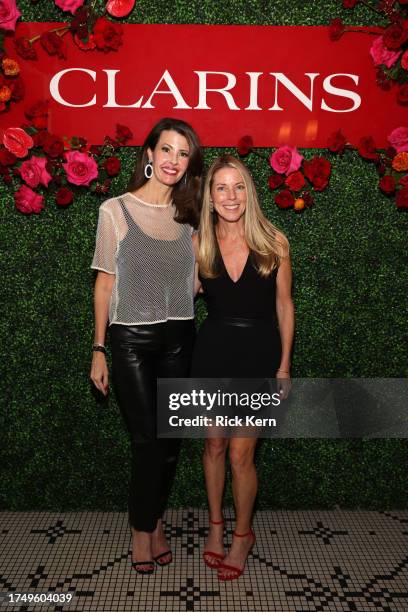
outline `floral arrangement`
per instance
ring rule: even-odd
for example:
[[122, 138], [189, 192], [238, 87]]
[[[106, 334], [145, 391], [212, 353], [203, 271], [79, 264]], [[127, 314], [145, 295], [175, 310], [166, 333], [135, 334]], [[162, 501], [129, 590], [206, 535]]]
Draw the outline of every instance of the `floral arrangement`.
[[[361, 138], [358, 143], [356, 149], [361, 157], [367, 161], [375, 164], [379, 177], [378, 187], [384, 194], [395, 198], [395, 204], [398, 209], [408, 209], [408, 127], [398, 127], [391, 132], [387, 138], [390, 146], [384, 151], [376, 148], [375, 142], [371, 136]], [[342, 154], [346, 148], [353, 149], [340, 129], [328, 138], [328, 147], [331, 152]]]
[[[122, 25], [97, 14], [93, 2], [86, 4], [86, 0], [55, 0], [55, 4], [63, 11], [72, 14], [66, 25], [53, 28], [29, 39], [21, 36], [15, 36], [17, 21], [21, 15], [15, 0], [0, 0], [0, 112], [6, 111], [12, 102], [19, 102], [24, 98], [25, 92], [24, 82], [20, 75], [20, 67], [17, 60], [6, 55], [4, 48], [4, 34], [11, 35], [14, 39], [14, 46], [16, 54], [26, 60], [38, 60], [38, 48], [42, 48], [48, 55], [66, 58], [66, 47], [64, 36], [70, 32], [77, 46], [84, 51], [95, 50], [105, 52], [116, 51], [122, 43], [123, 33]], [[119, 18], [127, 16], [135, 6], [135, 0], [108, 0], [105, 9], [112, 17]]]
[[80, 137], [75, 137], [65, 141], [57, 135], [49, 133], [47, 129], [47, 102], [40, 101], [28, 109], [25, 114], [30, 123], [22, 127], [11, 127], [5, 130], [3, 137], [3, 143], [0, 147], [0, 175], [5, 183], [19, 188], [14, 193], [15, 208], [25, 214], [40, 213], [44, 206], [44, 192], [55, 192], [55, 201], [58, 206], [66, 206], [72, 203], [77, 191], [86, 188], [97, 194], [105, 195], [109, 190], [112, 178], [120, 173], [121, 163], [116, 151], [127, 143], [133, 136], [128, 127], [117, 124], [115, 138], [106, 136], [102, 146], [89, 145], [86, 140]]
[[[328, 185], [331, 172], [331, 165], [329, 160], [322, 156], [317, 156], [307, 161], [299, 153], [296, 147], [281, 146], [271, 154], [268, 160], [269, 164], [274, 172], [268, 179], [268, 183], [271, 190], [279, 190], [275, 195], [275, 202], [278, 207], [283, 209], [292, 208], [298, 213], [314, 204], [313, 192], [323, 191]], [[398, 210], [408, 209], [408, 127], [397, 127], [388, 136], [389, 147], [384, 151], [376, 148], [375, 142], [371, 136], [364, 137], [359, 140], [357, 147], [350, 145], [342, 131], [338, 130], [329, 136], [327, 146], [331, 153], [343, 154], [346, 149], [355, 149], [363, 159], [375, 164], [379, 177], [378, 187], [384, 194], [393, 198]], [[245, 156], [252, 152], [265, 159], [264, 155], [254, 149], [252, 136], [244, 136], [238, 142], [237, 151], [240, 156]]]
[[360, 32], [376, 36], [369, 51], [376, 71], [376, 81], [379, 87], [386, 90], [396, 87], [397, 91], [396, 96], [398, 104], [408, 105], [408, 0], [382, 0], [374, 6], [365, 0], [343, 0], [343, 8], [352, 9], [358, 4], [363, 4], [383, 18], [385, 22], [383, 27], [377, 29], [365, 28], [356, 29], [345, 25], [340, 18], [333, 19], [329, 27], [330, 40], [337, 41], [347, 32]]
[[0, 112], [4, 111], [9, 107], [12, 102], [19, 102], [24, 98], [25, 92], [25, 87], [24, 82], [20, 75], [20, 67], [17, 61], [4, 55], [0, 60]]
[[277, 192], [273, 198], [278, 207], [284, 209], [293, 208], [296, 212], [300, 212], [314, 204], [314, 192], [323, 191], [328, 185], [331, 172], [331, 162], [322, 156], [315, 156], [311, 160], [307, 160], [298, 152], [297, 148], [286, 145], [278, 148], [267, 158], [253, 148], [253, 141], [251, 136], [244, 136], [238, 143], [237, 151], [240, 156], [245, 156], [252, 152], [267, 160], [274, 173], [269, 176], [268, 183], [270, 189]]
[[[121, 24], [112, 21], [103, 16], [97, 14], [93, 2], [86, 3], [86, 0], [54, 0], [56, 5], [63, 11], [70, 13], [70, 19], [65, 25], [54, 28], [35, 36], [30, 39], [20, 36], [15, 36], [16, 23], [21, 14], [15, 0], [0, 0], [0, 112], [5, 110], [10, 103], [20, 101], [24, 96], [24, 83], [19, 75], [19, 66], [16, 60], [5, 55], [4, 46], [4, 33], [11, 34], [14, 38], [14, 45], [16, 53], [25, 60], [36, 60], [38, 56], [38, 49], [42, 48], [47, 54], [61, 58], [66, 58], [66, 45], [63, 37], [70, 32], [74, 41], [79, 48], [85, 51], [95, 50], [105, 52], [116, 51], [122, 43], [123, 31]], [[105, 9], [112, 17], [119, 18], [127, 16], [135, 6], [135, 0], [108, 0]]]

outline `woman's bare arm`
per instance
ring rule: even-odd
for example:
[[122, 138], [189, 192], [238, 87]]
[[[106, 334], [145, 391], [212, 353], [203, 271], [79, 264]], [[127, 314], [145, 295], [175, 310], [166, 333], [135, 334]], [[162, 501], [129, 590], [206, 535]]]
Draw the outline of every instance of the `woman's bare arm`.
[[277, 274], [277, 283], [276, 306], [278, 320], [282, 347], [281, 360], [279, 368], [280, 374], [289, 373], [291, 364], [290, 359], [294, 333], [294, 307], [291, 295], [292, 285], [292, 271], [290, 257], [286, 256], [282, 261]]
[[[115, 275], [99, 271], [96, 279], [94, 293], [94, 302], [95, 324], [94, 343], [104, 345], [109, 312], [109, 305], [113, 287], [115, 280]], [[108, 392], [108, 371], [105, 354], [99, 351], [94, 351], [93, 356], [90, 376], [96, 387], [106, 396]]]

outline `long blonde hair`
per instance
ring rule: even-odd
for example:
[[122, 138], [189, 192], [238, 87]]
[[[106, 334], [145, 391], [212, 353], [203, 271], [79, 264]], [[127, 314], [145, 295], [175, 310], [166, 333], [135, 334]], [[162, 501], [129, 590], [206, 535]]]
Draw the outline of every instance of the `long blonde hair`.
[[217, 261], [218, 249], [215, 228], [217, 221], [217, 214], [213, 208], [211, 200], [211, 190], [216, 172], [224, 168], [234, 168], [240, 173], [245, 184], [247, 196], [246, 209], [244, 215], [244, 237], [253, 257], [258, 273], [265, 278], [276, 268], [284, 257], [288, 256], [289, 245], [285, 235], [266, 219], [260, 207], [254, 183], [250, 173], [244, 164], [236, 158], [230, 155], [222, 155], [213, 162], [207, 174], [204, 187], [203, 199], [198, 236], [199, 240], [198, 259], [200, 274], [205, 278], [214, 278], [218, 275], [217, 270]]

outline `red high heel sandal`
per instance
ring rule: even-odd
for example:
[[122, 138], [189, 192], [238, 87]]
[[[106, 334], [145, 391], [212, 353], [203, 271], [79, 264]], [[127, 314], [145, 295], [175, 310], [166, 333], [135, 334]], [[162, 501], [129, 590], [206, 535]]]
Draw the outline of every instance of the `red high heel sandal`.
[[[218, 569], [222, 560], [225, 558], [225, 555], [218, 553], [210, 551], [204, 551], [202, 557], [203, 555], [203, 560], [206, 565], [211, 569]], [[219, 525], [224, 524], [224, 520], [218, 521], [213, 521], [209, 518], [209, 522], [214, 525]]]
[[[241, 568], [220, 562], [218, 566], [218, 579], [222, 581], [229, 581], [237, 579], [241, 576], [245, 568], [245, 563], [243, 568]], [[234, 531], [233, 536], [241, 538], [251, 536], [252, 540], [251, 546], [248, 551], [248, 556], [255, 543], [256, 538], [252, 528], [247, 533], [243, 534], [239, 534]], [[222, 570], [228, 570], [233, 573], [229, 575], [222, 575]]]

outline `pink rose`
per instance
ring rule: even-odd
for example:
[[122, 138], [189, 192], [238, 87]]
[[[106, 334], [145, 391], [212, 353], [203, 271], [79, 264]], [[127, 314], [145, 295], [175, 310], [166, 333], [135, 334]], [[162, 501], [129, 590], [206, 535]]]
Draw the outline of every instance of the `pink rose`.
[[375, 38], [370, 50], [370, 54], [372, 57], [375, 66], [384, 65], [389, 68], [397, 61], [402, 52], [403, 51], [394, 51], [387, 48], [384, 44], [382, 35], [379, 37]]
[[20, 168], [20, 174], [24, 181], [31, 187], [36, 188], [40, 184], [47, 187], [52, 178], [46, 169], [47, 159], [43, 157], [32, 156], [30, 159], [23, 162]]
[[403, 55], [401, 59], [401, 66], [404, 70], [408, 70], [408, 50], [406, 50]]
[[24, 214], [39, 213], [44, 207], [43, 201], [43, 197], [32, 190], [28, 186], [22, 185], [18, 191], [14, 195], [15, 202], [15, 206], [18, 210]]
[[286, 176], [296, 171], [300, 168], [303, 158], [298, 152], [296, 147], [282, 146], [272, 154], [270, 158], [270, 164], [273, 169], [276, 172], [280, 174], [286, 174]]
[[68, 163], [62, 164], [66, 172], [68, 181], [77, 185], [84, 185], [89, 186], [90, 182], [98, 176], [98, 169], [95, 161], [89, 154], [76, 151], [70, 151], [65, 154]]
[[64, 11], [68, 11], [74, 14], [78, 8], [84, 4], [84, 0], [55, 0], [55, 4]]
[[3, 138], [3, 144], [8, 150], [19, 158], [24, 158], [28, 154], [28, 150], [34, 145], [33, 140], [30, 135], [21, 128], [10, 127], [4, 131]]
[[408, 151], [408, 127], [401, 127], [394, 129], [391, 133], [387, 138], [390, 144], [396, 151], [398, 153], [402, 151]]
[[14, 31], [16, 26], [16, 20], [22, 15], [18, 8], [15, 0], [0, 0], [0, 29]]

